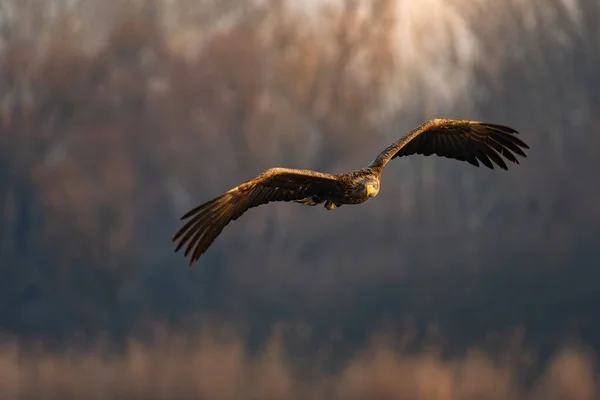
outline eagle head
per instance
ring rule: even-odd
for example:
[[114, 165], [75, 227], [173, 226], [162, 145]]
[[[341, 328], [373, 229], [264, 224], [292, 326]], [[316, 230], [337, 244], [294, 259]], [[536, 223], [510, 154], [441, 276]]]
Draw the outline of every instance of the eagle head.
[[370, 180], [364, 183], [364, 184], [366, 195], [368, 198], [374, 197], [378, 194], [379, 190], [379, 181], [377, 180]]

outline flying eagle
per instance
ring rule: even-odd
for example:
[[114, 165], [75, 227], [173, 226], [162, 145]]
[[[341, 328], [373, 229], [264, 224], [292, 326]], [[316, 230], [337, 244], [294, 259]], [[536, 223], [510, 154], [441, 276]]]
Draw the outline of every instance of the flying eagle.
[[433, 119], [422, 124], [386, 148], [365, 168], [352, 172], [333, 175], [314, 171], [283, 168], [273, 168], [186, 213], [181, 220], [192, 218], [173, 236], [173, 242], [179, 241], [176, 252], [187, 243], [185, 258], [191, 253], [190, 267], [208, 248], [227, 225], [238, 218], [250, 208], [276, 201], [295, 202], [310, 206], [323, 204], [328, 211], [346, 204], [360, 204], [377, 195], [380, 188], [380, 179], [384, 166], [392, 159], [398, 157], [419, 154], [426, 156], [435, 155], [467, 162], [478, 167], [480, 162], [490, 169], [494, 169], [494, 164], [507, 171], [507, 166], [501, 155], [511, 162], [519, 164], [515, 154], [526, 157], [523, 149], [529, 149], [528, 145], [514, 135], [519, 133], [510, 127], [489, 123], [465, 120], [441, 119]]

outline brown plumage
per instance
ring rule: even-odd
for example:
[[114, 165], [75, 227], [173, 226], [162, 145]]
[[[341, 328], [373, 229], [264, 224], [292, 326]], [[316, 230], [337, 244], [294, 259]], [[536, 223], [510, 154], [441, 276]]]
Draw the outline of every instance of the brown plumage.
[[276, 201], [295, 202], [310, 206], [322, 204], [329, 210], [348, 204], [359, 204], [378, 194], [382, 169], [393, 158], [415, 154], [421, 154], [427, 156], [434, 154], [439, 156], [468, 162], [475, 166], [479, 166], [479, 161], [492, 170], [495, 164], [506, 171], [507, 165], [501, 156], [514, 163], [519, 164], [516, 155], [527, 157], [522, 149], [529, 149], [528, 145], [516, 137], [517, 131], [507, 126], [466, 120], [434, 119], [421, 125], [382, 151], [368, 167], [353, 172], [334, 175], [312, 171], [281, 168], [273, 168], [186, 213], [181, 219], [191, 219], [174, 235], [173, 242], [179, 241], [175, 252], [187, 244], [185, 256], [190, 255], [190, 266], [206, 251], [227, 224], [238, 218], [250, 208]]

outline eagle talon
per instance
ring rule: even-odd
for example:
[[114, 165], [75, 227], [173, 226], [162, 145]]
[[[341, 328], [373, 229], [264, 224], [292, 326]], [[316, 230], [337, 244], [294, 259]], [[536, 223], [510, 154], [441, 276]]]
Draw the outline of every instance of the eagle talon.
[[335, 204], [328, 201], [327, 201], [324, 206], [326, 209], [331, 211], [332, 210], [336, 207]]

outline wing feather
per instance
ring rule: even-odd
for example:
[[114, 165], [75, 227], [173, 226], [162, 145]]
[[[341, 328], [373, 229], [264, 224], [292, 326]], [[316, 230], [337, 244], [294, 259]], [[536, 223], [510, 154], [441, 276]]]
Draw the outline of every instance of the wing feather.
[[496, 152], [498, 154], [503, 156], [513, 163], [519, 164], [519, 162], [517, 158], [509, 151], [508, 151], [494, 139], [492, 138], [488, 143]]
[[427, 156], [434, 155], [467, 162], [478, 167], [480, 162], [488, 168], [494, 169], [494, 164], [505, 170], [509, 168], [502, 157], [514, 163], [520, 164], [516, 156], [527, 157], [523, 149], [529, 149], [528, 145], [516, 136], [518, 132], [512, 128], [497, 124], [465, 120], [441, 119], [434, 119], [424, 123], [399, 140], [393, 143], [380, 153], [370, 166], [381, 169], [393, 158], [417, 154]]
[[492, 137], [493, 142], [494, 141], [505, 148], [505, 149], [513, 152], [523, 157], [527, 157], [523, 151], [519, 146], [528, 149], [529, 147], [524, 143], [517, 138], [513, 137], [509, 139], [501, 135], [496, 135]]
[[[507, 170], [508, 168], [507, 164], [505, 162], [496, 150], [493, 144], [488, 142], [488, 143], [483, 144], [485, 143], [480, 144], [480, 146], [485, 148], [486, 152], [486, 153], [490, 159], [491, 160], [502, 169]], [[493, 165], [492, 168], [493, 170]]]
[[183, 215], [182, 220], [190, 218], [173, 237], [173, 242], [179, 241], [174, 251], [178, 251], [187, 244], [184, 256], [190, 255], [190, 267], [205, 252], [228, 224], [242, 216], [248, 209], [272, 202], [300, 200], [310, 196], [339, 191], [343, 187], [341, 183], [335, 176], [312, 171], [280, 168], [275, 168], [267, 171], [255, 178], [243, 183], [220, 196], [194, 208]]
[[477, 160], [467, 149], [463, 143], [460, 139], [450, 135], [449, 134], [448, 139], [452, 141], [456, 149], [457, 155], [457, 159], [460, 161], [465, 161], [470, 163], [476, 166], [478, 166]]

